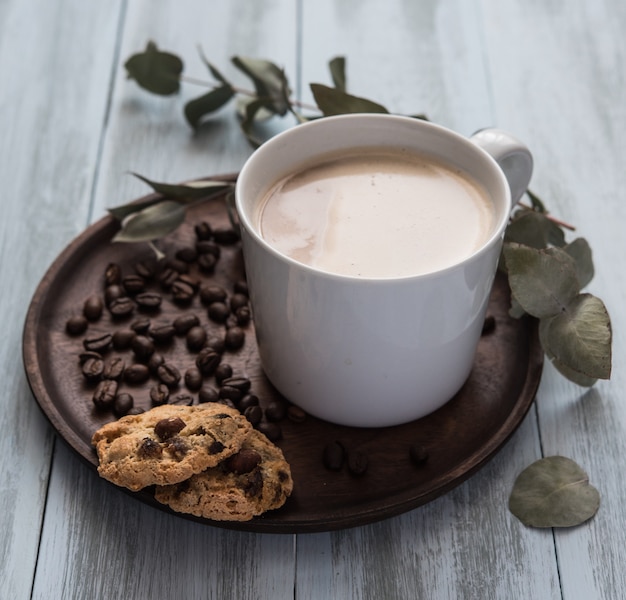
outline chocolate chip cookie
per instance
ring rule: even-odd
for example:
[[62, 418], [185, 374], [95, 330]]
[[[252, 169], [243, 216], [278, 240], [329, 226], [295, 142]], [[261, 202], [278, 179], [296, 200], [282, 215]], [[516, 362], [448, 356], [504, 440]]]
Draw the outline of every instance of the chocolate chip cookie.
[[158, 486], [155, 491], [155, 499], [176, 511], [218, 521], [246, 521], [265, 512], [282, 506], [292, 491], [293, 483], [289, 466], [280, 449], [271, 442], [260, 432], [253, 430], [244, 442], [239, 451], [215, 466], [176, 485]]
[[105, 479], [134, 491], [156, 484], [161, 485], [175, 484], [218, 464], [239, 451], [252, 429], [248, 421], [237, 411], [221, 404], [208, 403], [194, 406], [162, 405], [138, 415], [127, 416], [103, 426], [91, 437], [99, 458], [98, 472]]

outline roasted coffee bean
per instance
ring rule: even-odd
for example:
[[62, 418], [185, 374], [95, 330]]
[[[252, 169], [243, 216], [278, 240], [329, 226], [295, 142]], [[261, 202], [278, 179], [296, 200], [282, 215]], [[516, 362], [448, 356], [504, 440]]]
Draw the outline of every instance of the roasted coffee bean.
[[196, 242], [196, 250], [199, 255], [211, 255], [218, 259], [220, 258], [221, 254], [221, 249], [219, 245], [213, 241], [208, 241], [204, 240]]
[[83, 345], [86, 351], [94, 351], [100, 353], [104, 352], [109, 349], [112, 342], [112, 335], [108, 333], [104, 333], [94, 337], [87, 338], [83, 340]]
[[208, 315], [211, 320], [218, 323], [224, 323], [227, 319], [230, 313], [230, 310], [227, 304], [223, 302], [215, 302], [210, 304], [208, 310]]
[[93, 402], [97, 409], [102, 410], [107, 410], [113, 407], [113, 406], [117, 392], [118, 383], [113, 380], [102, 380], [96, 388], [92, 397]]
[[202, 387], [199, 391], [198, 396], [199, 402], [203, 403], [208, 402], [217, 402], [219, 398], [218, 391], [211, 387]]
[[233, 288], [234, 292], [238, 294], [242, 294], [248, 297], [249, 297], [249, 292], [248, 285], [246, 280], [239, 280], [237, 281], [236, 281]]
[[125, 368], [125, 363], [122, 357], [114, 357], [104, 363], [104, 367], [102, 375], [104, 379], [113, 379], [118, 381], [122, 378]]
[[124, 374], [124, 380], [130, 384], [138, 384], [143, 383], [149, 379], [150, 373], [148, 368], [146, 365], [139, 363], [135, 363], [125, 368]]
[[200, 285], [199, 281], [195, 278], [187, 274], [180, 274], [178, 280], [179, 281], [188, 285], [193, 289], [194, 293], [198, 291]]
[[213, 228], [213, 238], [218, 244], [225, 245], [231, 245], [235, 243], [239, 240], [239, 235], [237, 231], [232, 228], [221, 227], [219, 228]]
[[225, 380], [232, 377], [233, 371], [232, 366], [226, 363], [221, 363], [215, 370], [215, 376], [216, 380], [220, 385]]
[[136, 334], [143, 335], [147, 334], [150, 329], [151, 325], [151, 321], [147, 318], [142, 318], [137, 320], [136, 320], [130, 324], [130, 327]]
[[216, 334], [210, 334], [207, 338], [205, 346], [211, 349], [220, 354], [222, 354], [225, 350], [225, 342], [224, 337]]
[[249, 300], [247, 296], [239, 293], [234, 293], [230, 298], [230, 307], [232, 312], [236, 312], [237, 309], [248, 305]]
[[194, 399], [192, 395], [182, 393], [184, 394], [177, 394], [174, 398], [169, 400], [169, 404], [173, 405], [186, 406], [192, 406]]
[[427, 450], [424, 446], [418, 444], [414, 444], [410, 446], [409, 451], [410, 458], [413, 463], [418, 466], [421, 466], [426, 463], [429, 457], [429, 454]]
[[252, 449], [244, 448], [237, 453], [227, 458], [223, 464], [226, 471], [241, 474], [249, 473], [255, 469], [261, 462], [262, 458], [260, 454]]
[[175, 328], [171, 325], [158, 325], [160, 326], [154, 327], [150, 330], [149, 335], [154, 341], [157, 344], [166, 344], [170, 343], [173, 339], [175, 334]]
[[143, 261], [138, 262], [134, 265], [134, 269], [137, 275], [141, 277], [146, 281], [151, 280], [155, 275], [158, 269], [157, 261], [148, 259]]
[[235, 317], [238, 325], [245, 326], [249, 324], [251, 320], [251, 311], [248, 306], [244, 306], [239, 308], [235, 312]]
[[128, 317], [133, 313], [135, 308], [135, 304], [131, 298], [124, 296], [115, 299], [108, 305], [109, 311], [113, 317], [120, 318]]
[[345, 451], [343, 445], [336, 441], [326, 444], [323, 451], [323, 463], [328, 470], [339, 471], [343, 465], [345, 457]]
[[158, 367], [164, 364], [165, 360], [164, 355], [154, 352], [150, 357], [147, 364], [149, 370], [152, 375], [156, 376], [157, 374]]
[[113, 347], [117, 350], [124, 350], [130, 347], [132, 341], [136, 335], [136, 333], [130, 329], [121, 329], [114, 332], [112, 339]]
[[194, 288], [189, 284], [179, 280], [177, 280], [171, 285], [172, 298], [175, 303], [181, 305], [190, 304], [195, 294]]
[[205, 329], [201, 326], [194, 326], [187, 332], [186, 337], [186, 343], [189, 350], [193, 351], [197, 351], [201, 349], [204, 345], [207, 338], [207, 334]]
[[157, 368], [157, 376], [161, 382], [168, 386], [169, 388], [173, 388], [177, 386], [181, 378], [181, 374], [179, 370], [173, 365], [166, 362]]
[[88, 297], [85, 301], [83, 305], [83, 314], [86, 319], [93, 322], [99, 320], [102, 315], [103, 309], [103, 302], [101, 298], [97, 295], [93, 295]]
[[112, 302], [118, 299], [118, 298], [125, 297], [125, 292], [120, 284], [113, 284], [106, 287], [104, 294], [104, 298], [106, 306], [110, 306]]
[[209, 305], [215, 302], [224, 302], [227, 298], [228, 295], [225, 289], [219, 286], [215, 285], [208, 285], [200, 287], [200, 297], [202, 304]]
[[251, 380], [245, 377], [230, 377], [221, 381], [222, 386], [229, 386], [237, 389], [244, 393], [246, 393], [250, 390], [251, 386]]
[[104, 286], [105, 288], [112, 285], [118, 285], [121, 283], [122, 275], [122, 270], [118, 263], [109, 263], [106, 268], [104, 274]]
[[94, 357], [88, 359], [83, 362], [81, 370], [83, 375], [87, 381], [92, 382], [100, 380], [102, 378], [104, 371], [104, 361], [100, 358], [92, 358]]
[[194, 314], [183, 314], [175, 319], [173, 323], [174, 330], [177, 335], [185, 335], [191, 328], [200, 324], [199, 318]]
[[215, 270], [217, 263], [217, 259], [214, 255], [210, 254], [200, 254], [197, 260], [197, 264], [199, 268], [203, 273], [208, 274], [212, 274]]
[[347, 463], [348, 469], [351, 474], [358, 476], [364, 475], [368, 467], [368, 457], [365, 453], [358, 451], [349, 451], [347, 458]]
[[228, 329], [235, 327], [238, 327], [238, 323], [235, 315], [231, 313], [227, 318], [225, 322], [224, 323], [225, 328]]
[[187, 388], [192, 391], [197, 391], [202, 387], [203, 379], [202, 373], [197, 366], [189, 367], [185, 372], [184, 377], [184, 381]]
[[196, 365], [204, 376], [209, 376], [213, 374], [221, 361], [221, 355], [210, 348], [205, 348], [201, 350], [196, 358]]
[[131, 343], [131, 348], [136, 357], [141, 361], [147, 361], [154, 352], [155, 348], [154, 342], [149, 338], [144, 335], [136, 335]]
[[158, 279], [160, 284], [163, 289], [169, 289], [174, 282], [178, 279], [179, 273], [174, 269], [170, 267], [166, 267], [160, 274]]
[[207, 222], [203, 221], [198, 223], [194, 226], [195, 235], [198, 240], [209, 240], [212, 236], [212, 226]]
[[244, 393], [240, 390], [234, 387], [226, 386], [222, 385], [219, 390], [219, 399], [227, 399], [231, 401], [235, 404], [243, 397]]
[[227, 398], [218, 398], [217, 403], [221, 404], [228, 407], [236, 410], [236, 407], [233, 401]]
[[294, 405], [290, 405], [287, 409], [287, 418], [291, 421], [296, 423], [300, 423], [306, 420], [307, 414], [303, 409], [299, 407]]
[[86, 352], [81, 352], [79, 355], [79, 362], [81, 366], [88, 360], [91, 359], [103, 359], [102, 355], [98, 352], [94, 351], [84, 351]]
[[258, 406], [250, 406], [245, 409], [243, 413], [246, 419], [251, 423], [254, 428], [261, 422], [263, 414], [262, 407]]
[[179, 274], [185, 274], [189, 272], [189, 266], [186, 262], [173, 257], [168, 259], [166, 263], [166, 267], [175, 270]]
[[224, 340], [226, 349], [229, 350], [237, 350], [244, 346], [245, 340], [245, 333], [240, 327], [236, 326], [228, 329], [226, 332]]
[[126, 415], [130, 412], [134, 405], [134, 401], [133, 396], [127, 393], [121, 393], [116, 396], [113, 406], [113, 412], [117, 417], [121, 417]]
[[265, 416], [268, 421], [277, 422], [282, 420], [286, 418], [287, 414], [287, 407], [286, 403], [279, 400], [271, 400], [268, 404], [265, 410]]
[[78, 315], [69, 318], [66, 323], [65, 329], [68, 334], [75, 336], [80, 335], [86, 331], [88, 327], [88, 322], [86, 318], [82, 315]]
[[252, 394], [245, 394], [237, 404], [239, 410], [243, 412], [248, 408], [252, 406], [259, 406], [259, 399], [256, 395]]
[[484, 321], [481, 333], [481, 335], [487, 335], [493, 332], [495, 328], [496, 323], [494, 315], [487, 315]]
[[177, 435], [186, 425], [184, 421], [179, 417], [168, 417], [170, 418], [163, 419], [157, 422], [154, 427], [155, 433], [161, 441], [165, 441]]
[[188, 246], [178, 249], [175, 254], [175, 258], [181, 261], [188, 263], [193, 263], [197, 259], [198, 253], [194, 247]]
[[128, 275], [122, 278], [122, 285], [125, 290], [127, 294], [133, 296], [144, 291], [145, 287], [145, 280], [141, 276], [137, 275]]
[[161, 294], [153, 292], [144, 292], [139, 294], [135, 297], [135, 301], [138, 306], [146, 311], [156, 310], [161, 307], [162, 302], [162, 298]]
[[134, 406], [126, 413], [129, 415], [137, 415], [141, 414], [145, 412], [145, 409], [144, 409], [140, 407]]
[[266, 421], [261, 421], [255, 426], [257, 430], [265, 435], [269, 440], [273, 442], [278, 440], [282, 438], [282, 430], [278, 424]]
[[159, 384], [152, 387], [149, 393], [151, 400], [154, 405], [160, 405], [165, 404], [169, 401], [170, 393], [169, 388], [164, 384]]

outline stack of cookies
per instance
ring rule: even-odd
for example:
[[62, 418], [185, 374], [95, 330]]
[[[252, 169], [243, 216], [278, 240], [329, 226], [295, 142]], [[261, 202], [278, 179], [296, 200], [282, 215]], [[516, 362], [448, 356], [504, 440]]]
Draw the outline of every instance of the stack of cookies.
[[127, 416], [103, 426], [92, 437], [99, 459], [98, 473], [108, 481], [135, 491], [155, 485], [155, 499], [176, 511], [218, 521], [246, 521], [265, 512], [282, 506], [292, 491], [293, 484], [289, 466], [280, 449], [259, 432], [238, 411], [216, 402], [191, 406], [161, 405], [139, 415]]

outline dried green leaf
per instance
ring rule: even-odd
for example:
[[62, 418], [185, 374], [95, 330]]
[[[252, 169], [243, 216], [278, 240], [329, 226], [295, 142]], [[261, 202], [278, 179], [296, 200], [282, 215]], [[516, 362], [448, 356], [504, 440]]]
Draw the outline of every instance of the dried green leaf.
[[569, 303], [565, 310], [549, 318], [541, 319], [539, 327], [540, 341], [547, 355], [557, 361], [557, 364], [589, 378], [602, 379], [609, 379], [611, 372], [611, 355], [612, 333], [610, 318], [602, 300], [590, 294], [580, 294]]
[[201, 59], [207, 67], [214, 78], [221, 83], [225, 85], [230, 85], [229, 81], [225, 78], [222, 74], [206, 57], [200, 47], [199, 51]]
[[114, 237], [112, 241], [117, 242], [135, 242], [155, 240], [170, 233], [183, 223], [185, 216], [185, 208], [181, 203], [170, 200], [166, 200], [129, 215], [122, 223], [122, 228]]
[[151, 180], [137, 173], [133, 173], [134, 176], [140, 179], [152, 188], [156, 192], [162, 194], [165, 198], [175, 199], [182, 203], [188, 202], [204, 198], [227, 190], [234, 186], [233, 182], [213, 180], [199, 180], [182, 184], [172, 184], [157, 182]]
[[245, 111], [244, 115], [240, 122], [241, 129], [251, 145], [255, 148], [261, 145], [262, 141], [254, 134], [253, 128], [255, 123], [259, 118], [264, 119], [266, 114], [267, 106], [266, 102], [261, 99], [256, 99], [246, 103], [243, 107]]
[[525, 526], [536, 527], [569, 527], [578, 525], [592, 518], [596, 513], [600, 504], [600, 496], [598, 490], [590, 484], [588, 476], [582, 468], [569, 458], [558, 456], [552, 456], [538, 460], [522, 471], [516, 480], [509, 501], [509, 509]]
[[232, 99], [235, 93], [230, 85], [224, 84], [199, 97], [192, 100], [186, 103], [184, 111], [185, 117], [192, 128], [196, 129], [204, 117], [209, 114], [216, 111]]
[[551, 220], [547, 216], [546, 214], [526, 209], [523, 209], [516, 212], [508, 226], [505, 233], [505, 241], [520, 243], [530, 247], [540, 249], [548, 247], [551, 244], [559, 247], [565, 245], [565, 239], [563, 230]]
[[541, 213], [545, 213], [547, 212], [544, 204], [542, 200], [535, 194], [530, 190], [526, 190], [526, 194], [530, 199], [533, 210], [537, 211]]
[[351, 95], [338, 89], [330, 87], [321, 84], [311, 83], [310, 87], [317, 105], [325, 116], [353, 113], [388, 113], [387, 109], [381, 105], [363, 98]]
[[178, 92], [180, 88], [180, 76], [183, 70], [183, 62], [179, 57], [171, 53], [159, 51], [154, 42], [149, 41], [144, 52], [132, 55], [126, 62], [125, 66], [129, 78], [134, 79], [142, 88], [159, 95], [170, 95]]
[[344, 56], [339, 56], [332, 59], [329, 63], [329, 68], [334, 86], [339, 90], [345, 92], [347, 88], [346, 80], [345, 67], [346, 62]]
[[563, 247], [563, 250], [569, 254], [574, 259], [578, 278], [581, 289], [587, 286], [593, 278], [595, 273], [594, 268], [591, 249], [587, 241], [583, 238], [577, 238], [570, 243]]
[[559, 248], [537, 249], [515, 243], [505, 243], [503, 250], [511, 291], [518, 302], [527, 313], [538, 318], [548, 317], [559, 313], [564, 310], [580, 291], [574, 260], [571, 256]]
[[264, 101], [264, 106], [276, 114], [283, 116], [290, 110], [291, 106], [289, 99], [290, 91], [287, 79], [283, 70], [273, 63], [266, 60], [234, 56], [231, 60], [235, 66], [249, 77], [253, 82], [258, 98]]

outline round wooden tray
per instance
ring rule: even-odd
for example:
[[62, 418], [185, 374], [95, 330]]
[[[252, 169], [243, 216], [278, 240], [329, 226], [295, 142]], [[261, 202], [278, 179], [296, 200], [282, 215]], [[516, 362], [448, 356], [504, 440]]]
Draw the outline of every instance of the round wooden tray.
[[[327, 531], [370, 523], [416, 508], [451, 490], [483, 466], [500, 449], [522, 421], [534, 398], [543, 367], [543, 355], [538, 341], [536, 322], [526, 318], [519, 320], [508, 317], [509, 293], [505, 278], [497, 276], [487, 313], [495, 319], [495, 327], [480, 340], [472, 373], [462, 390], [436, 413], [406, 425], [377, 429], [363, 429], [334, 425], [309, 416], [302, 422], [281, 421], [282, 437], [278, 442], [291, 466], [295, 492], [281, 509], [244, 523], [210, 521], [176, 513], [183, 518], [223, 527], [258, 532], [286, 533]], [[110, 243], [119, 226], [112, 217], [105, 217], [84, 231], [54, 261], [35, 292], [26, 318], [23, 341], [23, 359], [29, 384], [37, 402], [61, 438], [96, 471], [97, 458], [89, 442], [94, 431], [115, 416], [97, 411], [92, 402], [93, 387], [84, 380], [78, 362], [83, 336], [71, 337], [65, 333], [66, 319], [81, 312], [84, 300], [90, 295], [103, 293], [103, 273], [110, 261], [120, 263], [125, 274], [133, 273], [133, 265], [154, 255], [146, 244]], [[280, 397], [263, 374], [258, 358], [253, 325], [246, 327], [246, 343], [240, 351], [226, 353], [223, 360], [233, 366], [234, 374], [248, 377], [263, 406]], [[223, 199], [217, 198], [191, 208], [185, 224], [158, 244], [169, 255], [195, 241], [194, 225], [203, 219], [216, 226], [229, 224]], [[321, 458], [325, 444], [337, 440], [349, 451], [364, 452], [368, 458], [368, 470], [361, 476], [352, 475], [345, 465], [339, 472], [326, 469]], [[192, 268], [190, 274], [232, 290], [233, 282], [244, 277], [240, 246], [224, 246], [215, 275], [205, 276]], [[184, 371], [196, 358], [180, 338], [163, 352]], [[142, 315], [136, 314], [125, 322], [112, 321], [106, 310], [102, 318], [89, 326], [88, 336], [114, 331]], [[149, 316], [154, 324], [170, 322], [182, 312], [166, 295], [159, 313]], [[195, 312], [208, 329], [224, 329], [208, 319], [207, 310], [196, 297], [187, 311]], [[129, 388], [138, 406], [150, 408], [148, 389], [154, 382]], [[409, 459], [409, 448], [415, 444], [425, 447], [430, 458], [419, 467]], [[141, 501], [171, 513], [169, 509], [155, 501], [150, 489], [130, 494]]]

